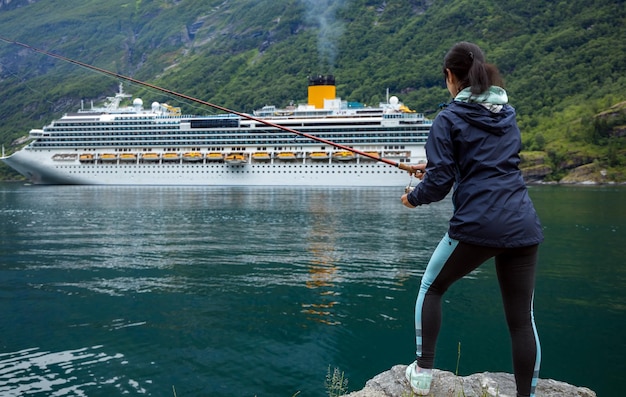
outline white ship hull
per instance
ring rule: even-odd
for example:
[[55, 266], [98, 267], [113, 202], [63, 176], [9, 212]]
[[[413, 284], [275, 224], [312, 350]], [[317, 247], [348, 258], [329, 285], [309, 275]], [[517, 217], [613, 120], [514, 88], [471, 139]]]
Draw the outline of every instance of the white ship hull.
[[54, 153], [23, 150], [3, 159], [4, 162], [28, 178], [32, 183], [39, 184], [125, 185], [158, 185], [251, 186], [382, 186], [405, 187], [411, 180], [407, 172], [384, 163], [370, 161], [349, 163], [343, 162], [326, 162], [258, 163], [232, 164], [211, 162], [193, 163], [131, 163], [123, 163], [81, 164], [78, 160], [52, 161]]

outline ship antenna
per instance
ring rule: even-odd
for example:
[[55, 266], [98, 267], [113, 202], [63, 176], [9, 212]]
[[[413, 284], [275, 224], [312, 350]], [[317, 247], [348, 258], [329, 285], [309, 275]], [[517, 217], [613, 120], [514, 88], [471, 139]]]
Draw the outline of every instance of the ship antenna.
[[76, 65], [107, 75], [115, 77], [129, 82], [141, 85], [190, 101], [205, 105], [224, 112], [229, 113], [275, 128], [301, 136], [344, 150], [399, 168], [413, 174], [420, 171], [414, 170], [409, 164], [403, 163], [380, 157], [377, 155], [368, 153], [337, 143], [284, 126], [243, 113], [180, 93], [161, 87], [104, 69], [34, 47], [24, 43], [9, 39], [0, 36], [0, 40], [10, 44], [17, 45], [38, 53], [40, 53]]

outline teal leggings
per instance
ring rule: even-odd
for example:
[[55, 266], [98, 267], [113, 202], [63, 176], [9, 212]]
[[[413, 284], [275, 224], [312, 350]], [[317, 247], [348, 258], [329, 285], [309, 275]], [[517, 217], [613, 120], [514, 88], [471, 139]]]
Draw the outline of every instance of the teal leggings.
[[538, 245], [515, 248], [497, 248], [472, 245], [452, 239], [446, 234], [432, 255], [422, 279], [415, 307], [416, 353], [419, 367], [428, 369], [434, 367], [435, 347], [441, 324], [442, 296], [453, 283], [468, 274], [490, 258], [495, 258], [495, 265], [512, 346], [513, 365], [518, 397], [534, 397], [540, 367], [541, 351], [533, 314], [533, 302]]

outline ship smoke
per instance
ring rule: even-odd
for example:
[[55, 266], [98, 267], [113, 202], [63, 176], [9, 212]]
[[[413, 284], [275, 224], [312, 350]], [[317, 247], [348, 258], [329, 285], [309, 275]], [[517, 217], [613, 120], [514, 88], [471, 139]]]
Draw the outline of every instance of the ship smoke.
[[332, 71], [335, 64], [338, 51], [337, 47], [339, 39], [343, 33], [344, 29], [343, 23], [337, 20], [335, 16], [336, 12], [344, 5], [345, 0], [301, 0], [307, 11], [306, 17], [309, 23], [311, 23], [319, 29], [317, 44], [320, 70]]

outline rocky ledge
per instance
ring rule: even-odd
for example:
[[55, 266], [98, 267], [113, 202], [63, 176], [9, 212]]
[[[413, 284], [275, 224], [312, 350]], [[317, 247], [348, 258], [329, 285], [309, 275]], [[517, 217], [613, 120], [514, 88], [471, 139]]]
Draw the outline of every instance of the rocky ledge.
[[[434, 370], [434, 376], [429, 397], [454, 397], [458, 396], [471, 397], [516, 397], [516, 392], [513, 374], [503, 373], [492, 373], [488, 372], [461, 377], [447, 371]], [[397, 365], [367, 381], [363, 389], [346, 395], [343, 397], [410, 397], [414, 396], [405, 378], [406, 365]], [[586, 387], [577, 387], [566, 383], [548, 379], [540, 379], [537, 386], [536, 395], [540, 397], [596, 397], [596, 393]]]

